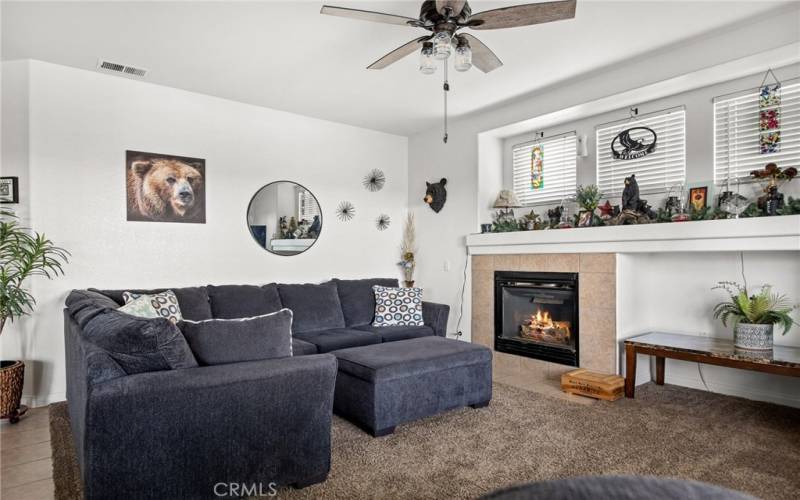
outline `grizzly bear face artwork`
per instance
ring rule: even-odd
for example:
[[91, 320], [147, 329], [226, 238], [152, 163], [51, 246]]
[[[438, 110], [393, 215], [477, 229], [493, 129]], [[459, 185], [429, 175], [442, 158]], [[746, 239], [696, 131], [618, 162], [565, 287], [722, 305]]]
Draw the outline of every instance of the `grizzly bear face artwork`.
[[200, 159], [127, 151], [126, 172], [127, 194], [127, 220], [132, 221], [147, 221], [201, 223], [205, 223], [205, 161]]
[[426, 182], [427, 187], [424, 202], [427, 203], [437, 214], [442, 209], [446, 201], [447, 196], [447, 192], [445, 188], [447, 181], [444, 177], [437, 183], [432, 183]]

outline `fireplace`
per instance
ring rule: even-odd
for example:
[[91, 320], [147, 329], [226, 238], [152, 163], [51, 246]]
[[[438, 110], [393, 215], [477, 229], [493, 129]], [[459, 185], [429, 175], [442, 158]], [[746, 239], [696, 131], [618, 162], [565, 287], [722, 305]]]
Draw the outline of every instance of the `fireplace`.
[[571, 366], [578, 366], [579, 359], [578, 288], [578, 273], [560, 273], [495, 271], [494, 281], [495, 291], [495, 351], [503, 352]]

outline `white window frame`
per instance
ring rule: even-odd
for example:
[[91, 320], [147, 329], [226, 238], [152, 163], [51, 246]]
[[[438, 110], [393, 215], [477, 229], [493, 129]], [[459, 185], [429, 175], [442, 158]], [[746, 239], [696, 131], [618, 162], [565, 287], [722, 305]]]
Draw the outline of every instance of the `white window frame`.
[[[298, 188], [297, 194], [298, 222], [304, 219], [309, 222], [313, 222], [314, 216], [319, 215], [321, 219], [321, 209], [313, 194], [309, 191], [303, 188]], [[303, 208], [305, 204], [310, 202], [315, 203], [317, 210], [309, 210], [304, 212]]]
[[[624, 188], [624, 179], [634, 173], [642, 193], [666, 193], [672, 186], [686, 183], [686, 113], [685, 106], [679, 106], [595, 126], [596, 150], [596, 183], [604, 197], [614, 197], [620, 195]], [[656, 151], [641, 158], [625, 160], [613, 158], [610, 148], [611, 143], [616, 135], [631, 127], [649, 127], [657, 133]]]
[[[800, 163], [800, 83], [795, 78], [793, 83], [784, 83], [781, 89], [780, 122], [781, 152], [760, 154], [759, 103], [760, 87], [713, 98], [713, 177], [715, 185], [723, 185], [745, 181], [751, 182], [749, 172], [763, 168], [768, 163], [773, 162], [783, 167], [794, 166]], [[737, 146], [731, 148], [731, 137]]]
[[[512, 189], [515, 193], [522, 206], [551, 205], [570, 199], [574, 196], [577, 185], [577, 135], [575, 131], [536, 139], [532, 141], [516, 144], [511, 147], [511, 181]], [[543, 145], [544, 186], [540, 193], [534, 193], [530, 185], [530, 178], [531, 156], [533, 148], [538, 145]], [[548, 186], [548, 161], [550, 161], [550, 172], [555, 168], [555, 180], [551, 180]], [[548, 157], [548, 149], [554, 152]]]

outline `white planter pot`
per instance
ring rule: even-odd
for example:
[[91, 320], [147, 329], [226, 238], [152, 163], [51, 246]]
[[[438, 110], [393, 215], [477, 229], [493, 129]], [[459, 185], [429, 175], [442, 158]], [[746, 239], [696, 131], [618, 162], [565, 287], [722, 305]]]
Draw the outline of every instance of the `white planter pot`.
[[737, 348], [752, 350], [772, 350], [773, 346], [773, 324], [754, 324], [740, 323], [735, 327], [734, 334], [734, 343]]

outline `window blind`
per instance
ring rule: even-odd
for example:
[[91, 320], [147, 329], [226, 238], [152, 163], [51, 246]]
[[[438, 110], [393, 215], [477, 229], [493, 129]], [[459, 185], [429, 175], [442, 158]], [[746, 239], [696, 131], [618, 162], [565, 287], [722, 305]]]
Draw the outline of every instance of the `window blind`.
[[[525, 206], [540, 203], [558, 202], [574, 195], [576, 187], [577, 151], [577, 140], [575, 132], [568, 133], [512, 146], [513, 189], [520, 203]], [[534, 164], [534, 148], [542, 160], [538, 165]], [[537, 172], [534, 183], [534, 172], [535, 168]]]
[[[596, 140], [597, 184], [604, 197], [620, 195], [624, 188], [624, 179], [634, 173], [641, 192], [655, 192], [666, 191], [673, 185], [685, 182], [686, 153], [685, 148], [685, 109], [681, 107], [661, 111], [637, 117], [632, 120], [624, 120], [598, 126], [596, 130]], [[648, 127], [656, 133], [657, 139], [655, 151], [643, 157], [634, 159], [615, 159], [612, 154], [611, 145], [615, 137], [621, 132], [632, 127]], [[634, 131], [630, 134], [633, 139], [642, 139], [649, 134], [644, 131]]]
[[760, 126], [759, 89], [752, 90], [729, 97], [715, 98], [713, 106], [714, 110], [714, 182], [719, 184], [749, 177], [751, 171], [763, 168], [770, 161], [785, 167], [797, 165], [800, 160], [800, 82], [781, 87], [781, 99], [779, 110], [780, 151], [761, 155], [760, 142]]
[[300, 221], [304, 219], [312, 223], [315, 215], [320, 215], [319, 205], [313, 195], [308, 191], [304, 189], [300, 189], [298, 192], [298, 208], [299, 206], [298, 215]]

